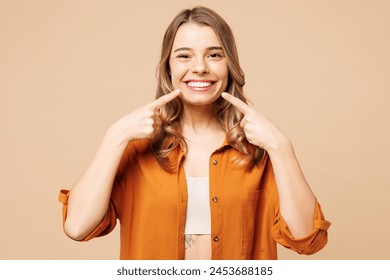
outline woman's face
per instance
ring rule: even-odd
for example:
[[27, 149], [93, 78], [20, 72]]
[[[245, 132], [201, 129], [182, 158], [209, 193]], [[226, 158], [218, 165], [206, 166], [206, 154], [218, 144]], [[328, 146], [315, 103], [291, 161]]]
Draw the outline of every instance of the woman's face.
[[210, 27], [191, 23], [186, 23], [179, 27], [175, 37], [169, 60], [172, 84], [175, 89], [179, 88], [182, 93], [181, 97], [185, 103], [193, 105], [207, 105], [212, 103], [219, 98], [222, 92], [226, 90], [228, 79], [228, 68], [226, 58], [221, 45], [215, 33]]

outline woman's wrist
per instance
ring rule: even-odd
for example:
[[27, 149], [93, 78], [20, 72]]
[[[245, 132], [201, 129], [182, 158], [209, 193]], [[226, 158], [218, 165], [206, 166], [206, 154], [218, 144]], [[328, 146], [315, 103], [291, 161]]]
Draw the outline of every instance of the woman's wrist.
[[104, 146], [109, 146], [115, 149], [118, 148], [125, 148], [131, 140], [127, 139], [125, 133], [119, 131], [117, 127], [114, 124], [113, 126], [109, 128], [106, 132], [104, 136], [103, 143]]
[[289, 138], [283, 135], [281, 135], [268, 147], [267, 148], [267, 152], [272, 160], [272, 158], [284, 157], [289, 154], [291, 153], [293, 154], [294, 153], [293, 146]]

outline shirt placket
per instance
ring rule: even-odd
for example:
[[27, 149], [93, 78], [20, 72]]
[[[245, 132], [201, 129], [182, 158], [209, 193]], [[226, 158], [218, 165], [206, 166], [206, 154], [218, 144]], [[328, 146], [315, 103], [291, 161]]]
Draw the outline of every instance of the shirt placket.
[[216, 151], [211, 155], [209, 163], [210, 204], [211, 220], [211, 237], [212, 255], [212, 259], [221, 259], [222, 249], [223, 243], [222, 220], [222, 211], [223, 199], [221, 187], [221, 176], [222, 152], [220, 151]]
[[177, 177], [178, 194], [177, 199], [178, 199], [177, 203], [178, 207], [177, 216], [178, 244], [177, 259], [182, 260], [185, 256], [185, 243], [184, 232], [186, 219], [187, 207], [187, 193], [186, 180], [184, 170], [182, 163], [184, 153], [181, 149], [178, 159], [179, 165], [178, 164]]

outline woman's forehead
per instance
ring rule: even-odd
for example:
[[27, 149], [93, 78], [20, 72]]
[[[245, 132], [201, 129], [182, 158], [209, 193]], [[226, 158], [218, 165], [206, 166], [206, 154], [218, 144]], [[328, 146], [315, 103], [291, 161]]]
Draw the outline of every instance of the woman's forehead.
[[177, 31], [174, 41], [173, 46], [173, 51], [177, 48], [208, 48], [211, 46], [221, 46], [218, 38], [214, 31], [211, 27], [194, 23], [186, 23], [181, 25]]

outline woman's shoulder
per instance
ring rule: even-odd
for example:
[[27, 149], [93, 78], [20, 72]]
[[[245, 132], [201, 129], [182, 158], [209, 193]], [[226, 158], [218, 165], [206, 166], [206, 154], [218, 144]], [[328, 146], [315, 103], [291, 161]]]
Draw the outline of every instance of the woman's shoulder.
[[148, 155], [153, 155], [153, 153], [151, 147], [151, 141], [148, 139], [143, 139], [141, 140], [136, 140], [129, 142], [122, 156], [122, 158], [119, 166], [119, 170], [123, 172], [126, 169], [130, 166], [137, 162], [138, 162], [144, 158], [143, 155], [150, 154]]

